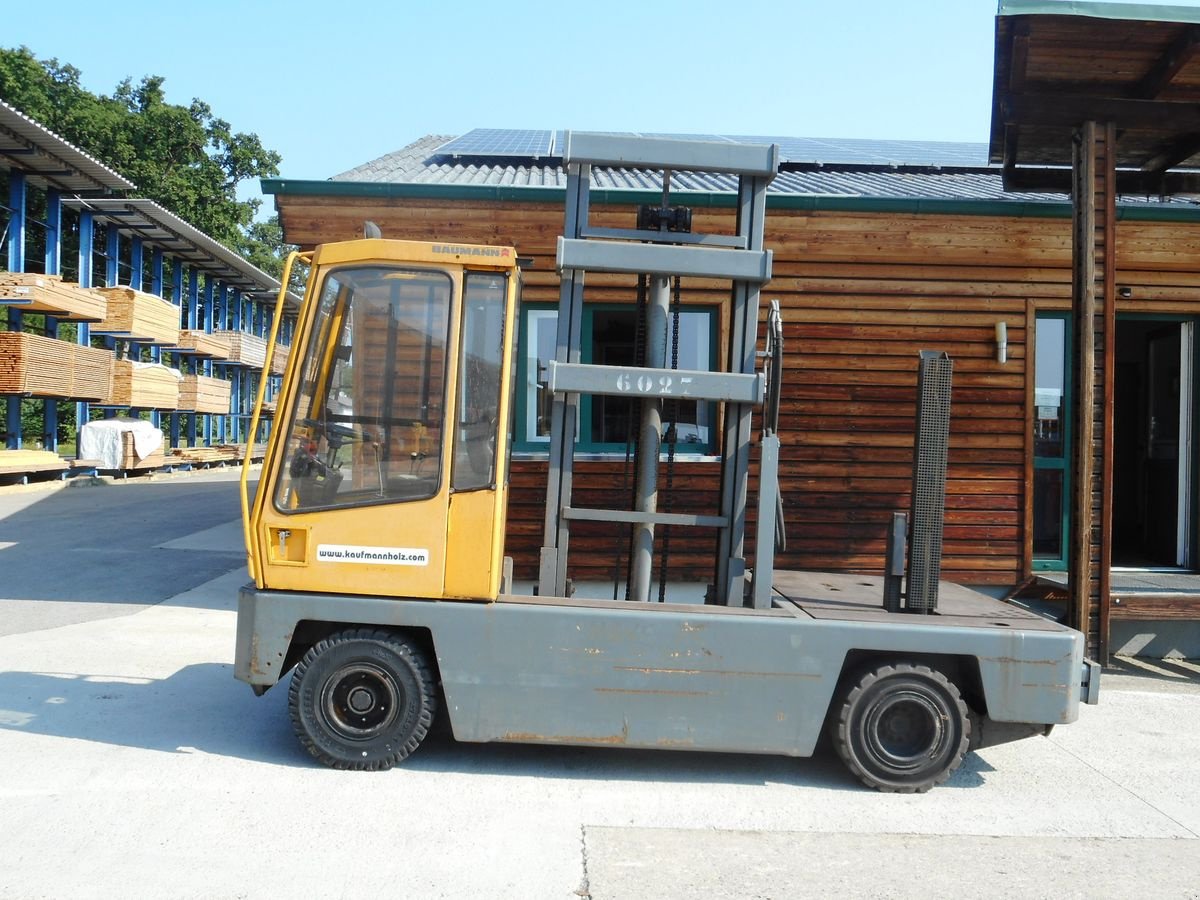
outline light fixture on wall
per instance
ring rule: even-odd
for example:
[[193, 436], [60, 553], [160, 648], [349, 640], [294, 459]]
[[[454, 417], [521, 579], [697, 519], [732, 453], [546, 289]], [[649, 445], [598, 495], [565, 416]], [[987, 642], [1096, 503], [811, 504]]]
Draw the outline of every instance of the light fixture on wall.
[[1006, 322], [1002, 320], [997, 322], [995, 326], [996, 358], [997, 362], [1002, 364], [1007, 361], [1007, 327]]
[[1128, 299], [1132, 298], [1133, 294], [1132, 288], [1128, 286], [1119, 286], [1117, 289], [1118, 296], [1123, 299]]

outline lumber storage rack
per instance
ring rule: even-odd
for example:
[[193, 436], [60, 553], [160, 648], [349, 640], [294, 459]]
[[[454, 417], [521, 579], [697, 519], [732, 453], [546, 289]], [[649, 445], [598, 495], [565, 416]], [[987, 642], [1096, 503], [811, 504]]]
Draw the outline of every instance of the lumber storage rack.
[[[558, 240], [556, 262], [561, 281], [554, 360], [548, 362], [544, 383], [552, 395], [545, 531], [539, 562], [538, 592], [548, 596], [569, 596], [568, 559], [571, 522], [600, 520], [627, 524], [632, 530], [627, 596], [632, 601], [649, 602], [657, 525], [716, 528], [715, 567], [709, 601], [724, 605], [743, 606], [748, 588], [754, 608], [769, 608], [774, 555], [779, 438], [772, 433], [762, 436], [758, 491], [759, 531], [753, 568], [746, 570], [745, 550], [752, 411], [768, 394], [765, 376], [755, 371], [761, 287], [771, 276], [772, 255], [763, 245], [767, 187], [779, 169], [779, 146], [662, 139], [609, 134], [567, 132], [563, 162], [568, 175], [563, 235]], [[720, 440], [721, 469], [719, 509], [712, 516], [659, 512], [658, 477], [665, 401], [686, 391], [687, 399], [724, 402], [725, 408]], [[623, 396], [641, 400], [640, 423], [635, 423], [634, 466], [636, 477], [632, 509], [584, 509], [572, 505], [572, 479], [580, 394]], [[581, 346], [584, 285], [586, 272], [635, 274], [646, 279], [644, 359], [630, 366], [582, 365]], [[728, 352], [724, 372], [686, 372], [671, 368], [666, 354], [672, 279], [683, 277], [731, 281]], [[613, 165], [662, 171], [662, 206], [640, 210], [635, 228], [599, 228], [589, 223], [592, 166]], [[670, 181], [673, 170], [738, 175], [736, 233], [728, 235], [691, 233], [691, 210], [670, 206]]]

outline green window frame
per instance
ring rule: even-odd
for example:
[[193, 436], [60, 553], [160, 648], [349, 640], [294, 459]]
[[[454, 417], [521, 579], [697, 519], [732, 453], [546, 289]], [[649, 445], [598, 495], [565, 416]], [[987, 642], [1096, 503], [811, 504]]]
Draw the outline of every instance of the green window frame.
[[[556, 341], [557, 307], [549, 304], [523, 304], [520, 313], [514, 424], [514, 451], [526, 453], [548, 453], [550, 400], [538, 369], [553, 356]], [[633, 338], [629, 328], [630, 341], [613, 341], [606, 336], [626, 313], [632, 319], [637, 310], [629, 304], [584, 303], [581, 327], [581, 362], [599, 364], [620, 364]], [[680, 311], [679, 368], [716, 369], [718, 346], [719, 307], [713, 305], [684, 304]], [[576, 450], [581, 453], [625, 453], [626, 441], [612, 439], [615, 423], [624, 417], [623, 404], [632, 400], [586, 395], [580, 397]], [[693, 403], [691, 407], [680, 409], [676, 455], [710, 455], [717, 445], [716, 403]], [[672, 353], [668, 346], [668, 365]]]

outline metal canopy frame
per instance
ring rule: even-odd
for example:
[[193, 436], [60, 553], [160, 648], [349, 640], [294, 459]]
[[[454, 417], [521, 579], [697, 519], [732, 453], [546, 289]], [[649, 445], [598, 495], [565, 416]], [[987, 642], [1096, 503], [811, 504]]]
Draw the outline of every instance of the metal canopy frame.
[[[280, 290], [280, 282], [223, 245], [151, 200], [126, 198], [75, 198], [64, 198], [64, 205], [88, 211], [96, 221], [105, 221], [140, 238], [146, 245], [160, 249], [171, 256], [193, 265], [249, 298], [274, 299]], [[301, 300], [289, 292], [287, 305], [293, 310], [298, 309]]]
[[[538, 590], [542, 595], [567, 596], [570, 592], [567, 571], [571, 522], [600, 520], [632, 524], [634, 531], [627, 596], [634, 601], [649, 601], [656, 525], [691, 525], [717, 528], [714, 602], [736, 606], [745, 605], [747, 567], [744, 557], [752, 410], [766, 395], [764, 377], [755, 372], [760, 289], [771, 273], [771, 253], [762, 246], [767, 187], [779, 167], [779, 147], [608, 134], [567, 132], [564, 159], [568, 177], [564, 231], [558, 245], [557, 262], [561, 280], [555, 360], [548, 366], [548, 388], [553, 394], [544, 541], [541, 549]], [[592, 166], [632, 165], [663, 170], [662, 207], [669, 206], [671, 172], [684, 170], [738, 175], [736, 234], [723, 236], [630, 229], [595, 229], [588, 225]], [[581, 392], [641, 397], [642, 409], [635, 463], [637, 485], [633, 510], [602, 510], [573, 508], [571, 501], [577, 409]], [[721, 449], [720, 509], [716, 515], [683, 515], [657, 512], [663, 398], [675, 395], [726, 403]], [[580, 364], [585, 272], [634, 273], [648, 278], [647, 357], [642, 366], [611, 367]], [[665, 352], [670, 280], [681, 275], [730, 280], [730, 345], [724, 373], [688, 372], [666, 368]], [[755, 608], [769, 608], [772, 582], [777, 484], [778, 439], [772, 434], [763, 443], [759, 484], [760, 532], [750, 591]]]
[[120, 194], [136, 189], [134, 184], [10, 105], [0, 101], [0, 159], [8, 162], [12, 169], [22, 171], [34, 185], [79, 195], [105, 195]]

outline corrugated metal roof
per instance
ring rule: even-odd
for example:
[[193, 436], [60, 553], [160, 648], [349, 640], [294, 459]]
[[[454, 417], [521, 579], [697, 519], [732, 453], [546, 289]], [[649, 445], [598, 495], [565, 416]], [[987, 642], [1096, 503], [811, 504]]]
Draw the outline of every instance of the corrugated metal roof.
[[[1067, 195], [1041, 192], [1008, 192], [1003, 189], [1001, 168], [981, 164], [974, 166], [942, 166], [925, 164], [864, 164], [861, 153], [856, 159], [784, 164], [768, 190], [773, 195], [812, 197], [923, 199], [1029, 202], [1066, 202]], [[429, 135], [391, 153], [333, 177], [330, 181], [345, 182], [476, 187], [480, 186], [566, 188], [566, 176], [559, 161], [505, 158], [472, 158], [443, 156], [436, 151], [450, 139], [444, 135]], [[661, 191], [659, 172], [633, 168], [593, 167], [593, 187], [618, 191]], [[735, 177], [681, 171], [672, 175], [672, 190], [720, 193], [736, 191]], [[987, 145], [946, 143], [934, 152], [932, 142], [860, 142], [879, 147], [918, 143], [927, 150], [925, 158], [982, 158]], [[1191, 201], [1180, 199], [1162, 201], [1155, 197], [1124, 197], [1123, 202], [1195, 206]], [[835, 142], [820, 139], [825, 146], [835, 146]]]
[[80, 194], [124, 192], [135, 189], [134, 184], [13, 107], [0, 100], [0, 155], [11, 167], [24, 172], [34, 180], [60, 190]]
[[[158, 247], [171, 256], [195, 265], [249, 296], [260, 295], [259, 299], [273, 299], [279, 294], [280, 282], [223, 245], [151, 200], [122, 198], [70, 198], [64, 200], [64, 204], [90, 210], [97, 220], [108, 221], [139, 236], [151, 247]], [[298, 307], [300, 299], [289, 294], [291, 306]]]

